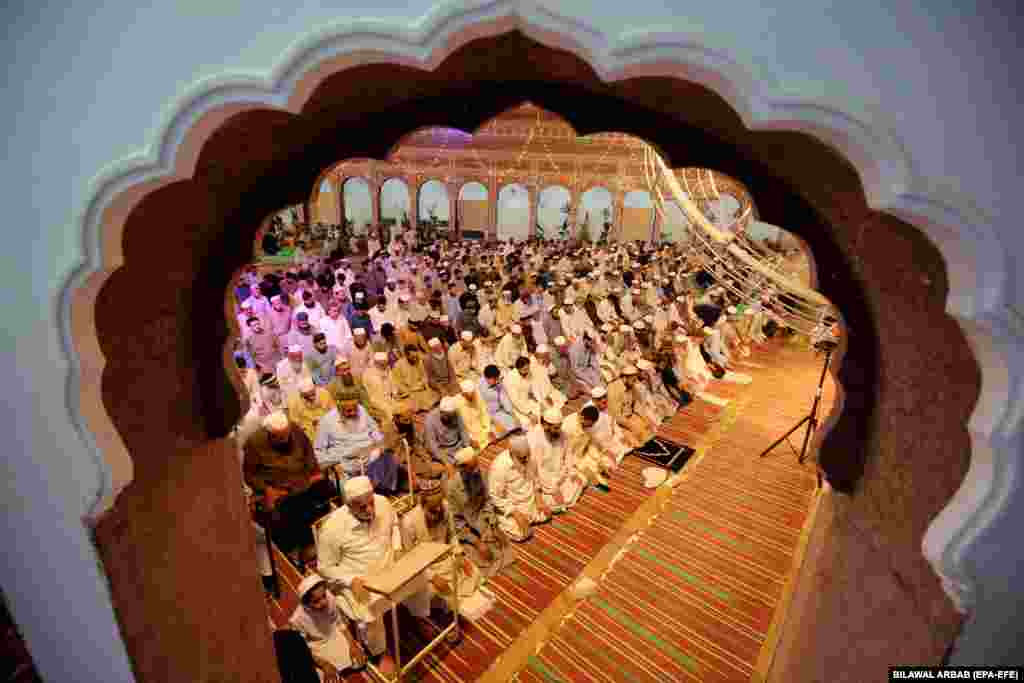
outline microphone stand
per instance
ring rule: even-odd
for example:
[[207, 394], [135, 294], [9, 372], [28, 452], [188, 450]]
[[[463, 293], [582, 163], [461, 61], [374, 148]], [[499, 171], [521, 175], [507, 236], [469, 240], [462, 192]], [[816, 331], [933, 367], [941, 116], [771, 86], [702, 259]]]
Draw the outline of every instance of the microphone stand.
[[[823, 391], [823, 385], [833, 352], [837, 345], [835, 342], [824, 341], [815, 346], [825, 352], [825, 359], [810, 412], [799, 421], [787, 432], [761, 453], [758, 457], [764, 457], [783, 441], [787, 442], [792, 450], [798, 455], [798, 464], [802, 465], [805, 459], [811, 435], [818, 427], [819, 423], [817, 413]], [[788, 441], [788, 437], [801, 428], [806, 423], [808, 427], [806, 431], [801, 449], [798, 454], [792, 444]]]

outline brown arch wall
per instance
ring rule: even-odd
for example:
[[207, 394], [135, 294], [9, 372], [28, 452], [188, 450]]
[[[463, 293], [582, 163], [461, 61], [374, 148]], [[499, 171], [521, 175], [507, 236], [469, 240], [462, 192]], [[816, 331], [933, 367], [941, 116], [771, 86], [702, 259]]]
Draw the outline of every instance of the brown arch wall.
[[[822, 446], [821, 463], [831, 484], [846, 494], [837, 497], [836, 522], [871, 549], [875, 567], [893, 595], [856, 596], [857, 578], [841, 560], [821, 580], [814, 629], [802, 634], [802, 664], [809, 672], [824, 662], [883, 672], [887, 654], [877, 641], [850, 640], [847, 632], [866, 632], [881, 610], [919, 637], [901, 649], [909, 661], [938, 662], [960, 622], [920, 552], [925, 527], [955, 491], [970, 458], [965, 423], [978, 394], [979, 372], [960, 329], [943, 311], [948, 287], [939, 251], [913, 227], [867, 208], [855, 170], [824, 145], [800, 133], [748, 131], [722, 99], [701, 86], [665, 78], [640, 78], [604, 85], [580, 59], [511, 33], [467, 44], [432, 73], [390, 65], [363, 66], [335, 74], [322, 84], [299, 115], [261, 109], [237, 115], [212, 135], [201, 152], [193, 178], [156, 190], [131, 211], [124, 232], [125, 265], [107, 280], [97, 300], [96, 328], [107, 363], [102, 383], [104, 405], [134, 458], [135, 478], [96, 527], [96, 535], [126, 642], [140, 681], [275, 681], [268, 632], [242, 498], [236, 451], [226, 436], [241, 413], [237, 388], [226, 372], [224, 293], [232, 273], [250, 259], [253, 236], [262, 218], [280, 207], [305, 201], [320, 171], [346, 157], [383, 157], [405, 133], [427, 125], [448, 125], [468, 130], [526, 99], [563, 116], [581, 133], [624, 131], [653, 142], [672, 165], [718, 168], [748, 188], [763, 220], [789, 229], [805, 239], [816, 259], [820, 290], [842, 310], [851, 334], [838, 374], [846, 393], [844, 412]], [[827, 550], [839, 559], [860, 547], [852, 542]]]

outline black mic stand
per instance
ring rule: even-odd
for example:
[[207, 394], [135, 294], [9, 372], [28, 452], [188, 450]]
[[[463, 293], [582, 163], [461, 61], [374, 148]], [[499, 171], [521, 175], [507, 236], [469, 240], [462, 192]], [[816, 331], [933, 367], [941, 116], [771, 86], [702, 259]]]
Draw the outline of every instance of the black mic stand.
[[[798, 464], [802, 465], [805, 459], [811, 435], [818, 427], [819, 423], [817, 413], [823, 391], [823, 385], [833, 352], [837, 345], [834, 341], [823, 341], [814, 347], [825, 352], [825, 360], [817, 387], [814, 400], [809, 414], [804, 417], [786, 433], [761, 453], [759, 457], [764, 457], [783, 441], [787, 442], [792, 450], [798, 455]], [[788, 441], [788, 437], [801, 428], [806, 422], [808, 425], [801, 449], [798, 454], [792, 444]]]

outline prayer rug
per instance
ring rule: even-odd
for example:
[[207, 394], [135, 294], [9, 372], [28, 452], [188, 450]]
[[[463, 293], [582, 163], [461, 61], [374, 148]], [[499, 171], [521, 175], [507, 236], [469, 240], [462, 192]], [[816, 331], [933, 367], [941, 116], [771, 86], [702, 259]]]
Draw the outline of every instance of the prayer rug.
[[637, 457], [656, 466], [667, 468], [676, 474], [696, 451], [692, 448], [683, 444], [677, 444], [667, 440], [655, 437], [629, 454]]

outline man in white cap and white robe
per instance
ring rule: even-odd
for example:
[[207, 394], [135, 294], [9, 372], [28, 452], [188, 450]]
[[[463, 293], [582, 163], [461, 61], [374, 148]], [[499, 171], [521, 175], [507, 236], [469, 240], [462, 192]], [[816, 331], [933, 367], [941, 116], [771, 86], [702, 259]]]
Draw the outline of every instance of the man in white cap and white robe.
[[608, 411], [608, 390], [604, 387], [596, 387], [590, 392], [591, 399], [584, 406], [594, 406], [599, 412], [599, 416], [595, 424], [591, 435], [593, 444], [597, 445], [596, 450], [598, 454], [606, 454], [611, 457], [613, 463], [616, 467], [632, 449], [627, 443], [622, 430]]
[[303, 348], [298, 344], [287, 347], [287, 356], [277, 364], [276, 373], [279, 385], [287, 398], [298, 391], [299, 384], [306, 379], [312, 381], [311, 371], [304, 361]]
[[507, 373], [515, 369], [515, 364], [519, 357], [526, 356], [528, 353], [522, 328], [519, 324], [513, 324], [510, 328], [508, 333], [503, 336], [499, 342], [495, 355], [496, 364], [502, 369], [503, 373]]
[[556, 513], [563, 512], [575, 505], [587, 484], [586, 479], [577, 471], [575, 459], [561, 428], [563, 418], [561, 412], [551, 408], [544, 412], [541, 423], [533, 426], [527, 433], [531, 456], [537, 465], [541, 497], [542, 502]]
[[602, 415], [596, 406], [588, 404], [579, 411], [568, 416], [563, 420], [562, 428], [577, 469], [590, 483], [608, 489], [608, 478], [617, 465], [616, 456], [596, 434], [596, 426]]
[[389, 424], [393, 422], [394, 416], [399, 408], [399, 404], [389, 365], [389, 358], [387, 352], [379, 351], [373, 355], [373, 364], [365, 370], [361, 378], [371, 402], [376, 410]]
[[477, 347], [474, 341], [474, 334], [470, 331], [463, 331], [460, 336], [460, 340], [448, 348], [448, 359], [459, 383], [468, 380], [474, 383], [479, 382], [480, 376], [476, 366]]
[[339, 356], [347, 358], [350, 362], [353, 373], [357, 376], [360, 376], [371, 366], [374, 350], [369, 341], [366, 328], [358, 327], [354, 330], [351, 342], [345, 346], [339, 349]]
[[471, 439], [477, 442], [483, 448], [505, 435], [506, 431], [502, 426], [492, 420], [486, 404], [479, 394], [478, 383], [467, 379], [461, 382], [457, 409], [460, 417]]
[[597, 335], [592, 322], [584, 309], [576, 305], [575, 298], [571, 297], [566, 297], [560, 318], [564, 335], [573, 340], [578, 340], [586, 333]]
[[348, 617], [338, 605], [337, 600], [328, 588], [329, 582], [317, 573], [313, 573], [302, 579], [297, 589], [300, 602], [289, 619], [289, 626], [301, 634], [309, 646], [315, 664], [325, 675], [325, 681], [330, 680], [338, 681], [340, 673], [351, 668], [359, 668], [365, 664], [365, 653], [361, 645], [351, 635]]
[[[345, 506], [331, 513], [320, 529], [317, 546], [319, 574], [330, 581], [339, 606], [351, 620], [356, 622], [357, 632], [372, 657], [382, 657], [377, 667], [387, 674], [394, 671], [394, 663], [386, 652], [387, 640], [383, 617], [392, 604], [382, 596], [369, 592], [365, 584], [367, 579], [389, 568], [395, 562], [396, 550], [401, 550], [401, 536], [398, 518], [386, 497], [374, 494], [372, 482], [363, 475], [347, 480], [344, 486]], [[430, 609], [430, 595], [425, 574], [421, 574], [412, 580], [411, 595], [401, 602], [416, 618], [428, 618]]]
[[561, 411], [567, 400], [566, 396], [552, 384], [552, 376], [557, 374], [558, 370], [552, 363], [550, 357], [550, 348], [545, 344], [541, 344], [536, 349], [530, 365], [530, 381], [534, 397], [543, 409], [551, 407]]
[[655, 425], [638, 412], [633, 388], [638, 378], [638, 369], [634, 366], [627, 366], [622, 369], [622, 375], [619, 380], [608, 386], [609, 413], [622, 429], [626, 442], [634, 448], [641, 446], [653, 436], [655, 431]]
[[525, 436], [516, 436], [509, 441], [509, 449], [497, 455], [488, 471], [488, 488], [491, 499], [499, 516], [499, 527], [510, 540], [520, 542], [532, 536], [532, 525], [549, 521], [551, 510], [541, 501], [537, 465], [531, 457], [530, 445]]

